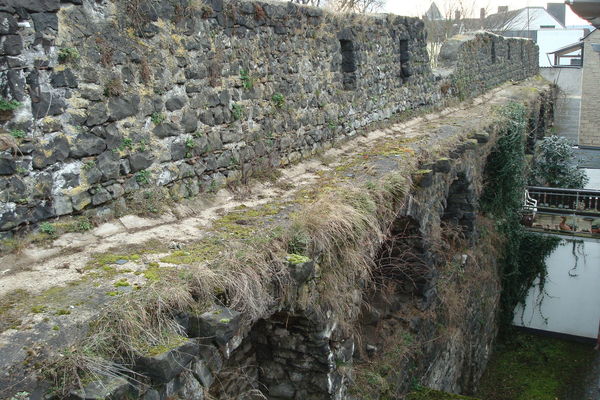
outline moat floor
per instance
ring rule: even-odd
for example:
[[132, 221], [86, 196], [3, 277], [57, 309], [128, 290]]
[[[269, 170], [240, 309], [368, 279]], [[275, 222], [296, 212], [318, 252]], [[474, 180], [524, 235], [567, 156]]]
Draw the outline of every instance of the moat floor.
[[598, 352], [594, 351], [592, 345], [578, 343], [515, 331], [500, 340], [480, 384], [480, 389], [475, 397], [485, 400], [596, 400], [600, 399], [597, 388], [600, 369], [600, 361]]

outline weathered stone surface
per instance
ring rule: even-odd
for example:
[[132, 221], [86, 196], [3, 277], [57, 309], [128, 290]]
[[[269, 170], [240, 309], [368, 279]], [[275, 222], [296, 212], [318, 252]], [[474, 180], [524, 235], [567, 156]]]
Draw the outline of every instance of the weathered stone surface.
[[447, 173], [450, 172], [452, 164], [451, 160], [448, 158], [441, 158], [437, 160], [436, 161], [434, 167], [435, 172]]
[[33, 153], [33, 157], [32, 161], [34, 168], [41, 169], [47, 166], [66, 159], [68, 157], [70, 150], [68, 141], [64, 136], [60, 135], [54, 137], [47, 142], [37, 146]]
[[109, 120], [120, 120], [127, 117], [135, 115], [139, 111], [140, 99], [139, 95], [127, 95], [129, 96], [118, 97], [109, 99], [108, 105], [109, 113]]
[[97, 157], [96, 164], [98, 168], [102, 173], [105, 179], [116, 179], [119, 175], [120, 164], [118, 155], [111, 151], [106, 151]]
[[54, 87], [61, 88], [67, 87], [72, 88], [77, 88], [78, 84], [77, 79], [74, 73], [70, 69], [66, 69], [61, 71], [53, 73], [50, 78], [51, 83]]
[[198, 315], [190, 315], [190, 326], [189, 333], [191, 337], [198, 337], [209, 338], [220, 345], [225, 345], [236, 335], [239, 330], [241, 321], [241, 314], [233, 310], [224, 307], [216, 306], [211, 311]]
[[75, 138], [73, 146], [71, 148], [71, 157], [78, 158], [95, 155], [102, 153], [107, 148], [105, 141], [94, 134], [84, 133], [80, 134]]
[[23, 44], [21, 36], [17, 35], [6, 35], [0, 37], [0, 55], [4, 55], [15, 56], [21, 54], [23, 48]]
[[132, 172], [136, 172], [147, 168], [151, 166], [154, 160], [154, 156], [150, 153], [146, 152], [137, 152], [129, 155], [129, 164]]
[[[206, 388], [210, 387], [214, 381], [214, 376], [209, 367], [207, 362], [201, 359], [199, 359], [192, 364], [192, 371], [196, 379]], [[216, 372], [218, 372], [219, 368]]]
[[16, 34], [18, 29], [17, 21], [10, 13], [0, 12], [0, 34], [5, 35]]
[[59, 10], [60, 6], [60, 0], [6, 0], [8, 4], [14, 7], [23, 7], [25, 10], [36, 13], [37, 12], [53, 12]]
[[15, 161], [12, 156], [0, 154], [0, 175], [10, 175], [15, 173], [16, 171], [16, 165]]
[[180, 378], [182, 384], [182, 388], [180, 389], [179, 394], [182, 398], [192, 400], [202, 400], [205, 398], [204, 394], [204, 390], [201, 384], [195, 379], [193, 374], [189, 372], [184, 372]]
[[82, 192], [75, 194], [71, 197], [71, 201], [73, 205], [73, 209], [77, 211], [80, 211], [91, 204], [92, 204], [92, 196], [87, 192]]
[[156, 136], [160, 138], [163, 138], [171, 136], [175, 136], [180, 135], [181, 131], [178, 125], [170, 122], [165, 122], [155, 127], [153, 131]]
[[90, 127], [92, 126], [99, 125], [107, 121], [108, 121], [109, 117], [105, 103], [98, 103], [89, 108], [88, 112], [88, 116], [86, 120], [85, 125]]
[[65, 110], [66, 106], [66, 103], [63, 98], [57, 96], [53, 93], [49, 92], [41, 92], [38, 94], [31, 94], [32, 106], [32, 113], [35, 118], [39, 119], [43, 118], [47, 116], [53, 116], [62, 114]]
[[303, 284], [310, 279], [314, 277], [315, 271], [315, 263], [312, 261], [305, 262], [296, 264], [290, 264], [291, 275], [299, 286]]
[[136, 361], [135, 370], [145, 375], [157, 383], [166, 383], [170, 381], [187, 368], [187, 365], [191, 362], [193, 358], [199, 354], [199, 350], [198, 343], [193, 340], [188, 340], [183, 344], [173, 349], [164, 352], [155, 356], [139, 357]]
[[176, 96], [169, 99], [165, 102], [165, 106], [169, 111], [173, 111], [181, 109], [185, 104], [187, 99], [185, 97], [181, 96]]
[[103, 188], [98, 188], [100, 189], [97, 189], [92, 197], [92, 204], [95, 206], [106, 203], [107, 202], [111, 200], [112, 200], [112, 198], [111, 194], [107, 190]]
[[71, 392], [71, 398], [79, 400], [96, 400], [100, 399], [115, 400], [126, 397], [130, 389], [130, 384], [126, 379], [117, 377], [106, 377], [88, 384], [82, 389]]
[[179, 160], [183, 159], [188, 151], [187, 147], [186, 146], [186, 142], [182, 140], [176, 140], [171, 144], [170, 148], [171, 160]]
[[73, 208], [71, 198], [64, 196], [56, 196], [53, 198], [54, 214], [58, 216], [67, 215], [73, 212]]
[[58, 17], [56, 13], [32, 13], [32, 18], [36, 32], [38, 37], [42, 37], [44, 35], [53, 35], [58, 32]]

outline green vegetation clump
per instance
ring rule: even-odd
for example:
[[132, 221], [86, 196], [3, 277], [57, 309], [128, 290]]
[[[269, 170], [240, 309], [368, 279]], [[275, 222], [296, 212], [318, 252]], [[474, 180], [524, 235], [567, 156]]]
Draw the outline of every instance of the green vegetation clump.
[[12, 111], [16, 109], [22, 105], [19, 101], [13, 100], [8, 101], [4, 99], [0, 99], [0, 111]]
[[11, 130], [10, 131], [10, 135], [14, 137], [16, 139], [21, 139], [25, 137], [26, 136], [25, 131], [24, 131], [20, 129], [13, 129]]
[[31, 307], [31, 312], [37, 314], [42, 313], [48, 308], [45, 306], [41, 305], [38, 305]]
[[126, 287], [130, 286], [130, 284], [127, 279], [128, 278], [123, 278], [114, 283], [114, 286], [118, 288], [119, 287]]
[[547, 271], [545, 260], [559, 243], [559, 239], [527, 231], [520, 223], [520, 214], [525, 186], [525, 133], [527, 125], [525, 106], [517, 103], [510, 103], [499, 111], [507, 127], [500, 134], [496, 145], [489, 157], [485, 168], [486, 185], [480, 201], [481, 209], [492, 216], [496, 222], [498, 231], [504, 239], [504, 247], [500, 261], [502, 277], [501, 312], [501, 325], [505, 327], [512, 323], [515, 306], [524, 301], [528, 291], [535, 280], [539, 279], [542, 293]]
[[272, 97], [272, 101], [275, 107], [278, 108], [282, 108], [285, 103], [285, 98], [283, 94], [279, 93], [275, 93]]
[[151, 175], [150, 171], [146, 170], [142, 170], [135, 174], [135, 179], [138, 184], [145, 185], [149, 184]]
[[589, 180], [584, 170], [579, 169], [575, 161], [575, 154], [572, 146], [566, 138], [553, 135], [542, 139], [536, 146], [534, 160], [530, 176], [530, 184], [536, 186], [546, 186], [560, 188], [583, 188]]
[[76, 61], [80, 58], [80, 54], [78, 50], [76, 48], [72, 47], [63, 47], [65, 48], [61, 48], [58, 52], [58, 58], [61, 63], [72, 62]]
[[355, 379], [349, 389], [350, 393], [360, 400], [390, 400], [398, 398], [397, 393], [395, 393], [394, 383], [400, 379], [404, 379], [403, 372], [399, 366], [405, 365], [406, 356], [416, 349], [416, 344], [413, 337], [407, 332], [399, 330], [395, 332], [395, 337], [389, 340], [386, 350], [382, 355], [369, 362], [355, 365], [353, 371]]
[[249, 90], [253, 89], [256, 79], [250, 75], [248, 70], [242, 69], [240, 72], [240, 78], [242, 82], [242, 85], [245, 90]]
[[54, 224], [48, 222], [45, 222], [41, 223], [39, 228], [40, 232], [44, 233], [51, 236], [55, 235], [57, 231], [55, 226], [54, 225]]
[[244, 113], [244, 109], [243, 106], [237, 103], [234, 103], [232, 106], [232, 115], [235, 121], [239, 120], [243, 117]]
[[[566, 391], [578, 390], [582, 383], [582, 378], [590, 367], [594, 356], [591, 346], [578, 343], [534, 335], [516, 331], [512, 331], [500, 340], [481, 381], [477, 396], [486, 400], [552, 400], [565, 398]], [[583, 394], [572, 398], [584, 398]]]
[[165, 121], [166, 117], [163, 113], [155, 112], [154, 111], [151, 115], [151, 120], [155, 125], [159, 125], [163, 123]]

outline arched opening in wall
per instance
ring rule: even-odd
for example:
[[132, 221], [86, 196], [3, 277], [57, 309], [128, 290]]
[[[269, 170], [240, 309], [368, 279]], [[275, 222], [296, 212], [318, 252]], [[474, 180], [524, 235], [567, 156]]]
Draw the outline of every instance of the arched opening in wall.
[[424, 296], [428, 286], [428, 279], [431, 271], [428, 263], [419, 225], [413, 218], [405, 216], [397, 219], [391, 229], [387, 239], [383, 244], [377, 256], [373, 276], [377, 290], [394, 292], [395, 294], [408, 300], [416, 296]]
[[343, 75], [343, 86], [345, 90], [352, 90], [356, 89], [357, 85], [356, 78], [357, 64], [357, 60], [354, 42], [352, 40], [340, 39], [340, 46], [342, 57], [342, 62], [341, 66]]
[[339, 334], [334, 325], [318, 322], [304, 315], [282, 311], [276, 313], [267, 319], [257, 321], [238, 349], [234, 351], [215, 380], [210, 393], [216, 399], [270, 400], [289, 399], [297, 400], [343, 398], [347, 385], [347, 376], [337, 371], [337, 366], [351, 362], [354, 351], [353, 341], [337, 337]]
[[442, 219], [442, 223], [449, 224], [459, 228], [461, 235], [468, 239], [473, 239], [475, 232], [475, 225], [477, 205], [477, 197], [473, 185], [469, 180], [464, 172], [460, 172], [450, 186]]
[[409, 41], [406, 39], [402, 39], [399, 41], [400, 59], [401, 76], [403, 80], [404, 79], [409, 78], [412, 74], [410, 67]]
[[491, 44], [491, 61], [492, 63], [496, 63], [496, 45], [495, 41], [492, 41]]

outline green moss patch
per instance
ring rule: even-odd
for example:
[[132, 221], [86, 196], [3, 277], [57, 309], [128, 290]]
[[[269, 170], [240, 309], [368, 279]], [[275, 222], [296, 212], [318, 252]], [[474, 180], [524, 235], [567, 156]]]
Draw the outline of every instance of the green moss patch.
[[480, 384], [480, 388], [477, 394], [480, 398], [487, 400], [552, 400], [564, 398], [564, 394], [567, 390], [571, 390], [580, 383], [586, 370], [591, 364], [594, 354], [591, 346], [562, 340], [538, 336], [517, 331], [505, 336], [499, 343]]
[[185, 337], [178, 335], [171, 335], [163, 338], [163, 343], [151, 346], [140, 346], [140, 350], [146, 355], [152, 357], [166, 352], [174, 349], [184, 344], [188, 339]]
[[301, 264], [305, 263], [310, 261], [310, 258], [302, 255], [296, 254], [288, 254], [286, 258], [288, 262], [294, 265]]

